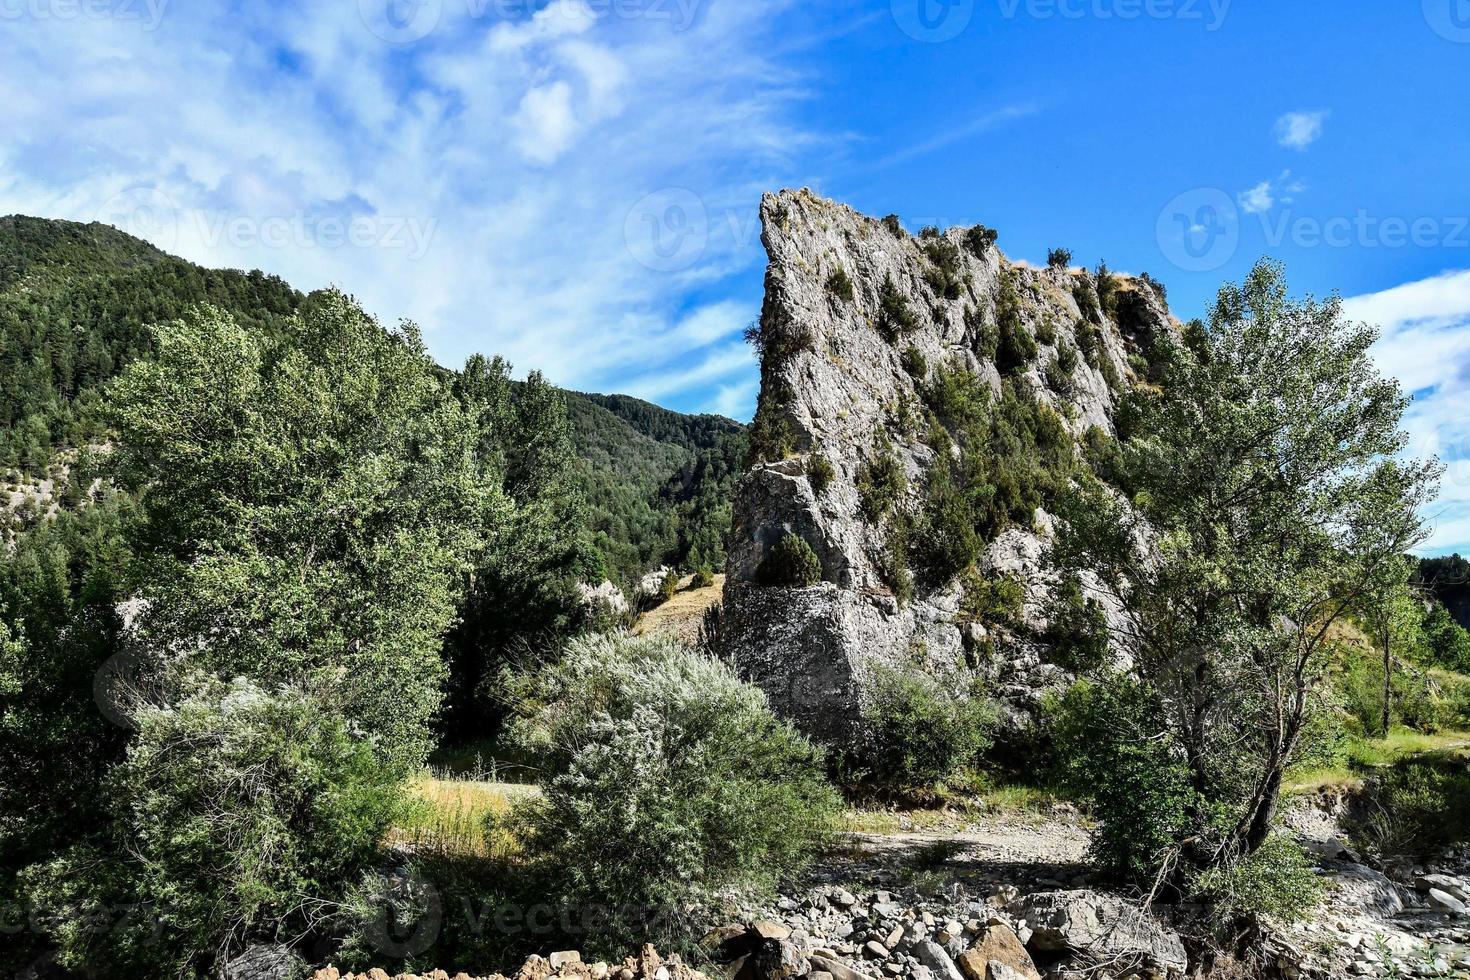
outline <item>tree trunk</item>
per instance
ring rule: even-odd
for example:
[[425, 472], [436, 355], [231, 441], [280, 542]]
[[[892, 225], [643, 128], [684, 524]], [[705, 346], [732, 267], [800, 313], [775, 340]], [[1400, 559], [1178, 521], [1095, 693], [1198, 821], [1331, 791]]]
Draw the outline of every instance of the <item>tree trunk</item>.
[[1390, 636], [1391, 632], [1389, 620], [1385, 618], [1382, 637], [1383, 649], [1383, 660], [1385, 676], [1383, 694], [1382, 723], [1383, 736], [1386, 740], [1390, 734], [1391, 718], [1391, 706], [1392, 690], [1391, 686], [1392, 664]]

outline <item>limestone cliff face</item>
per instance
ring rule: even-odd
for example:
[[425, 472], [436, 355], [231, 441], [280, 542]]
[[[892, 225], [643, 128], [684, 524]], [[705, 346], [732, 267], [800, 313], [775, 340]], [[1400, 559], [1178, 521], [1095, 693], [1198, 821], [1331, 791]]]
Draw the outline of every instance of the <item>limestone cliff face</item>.
[[[913, 512], [935, 455], [923, 421], [926, 382], [941, 368], [972, 372], [998, 396], [1005, 368], [1011, 385], [1058, 412], [1068, 432], [1079, 439], [1094, 426], [1111, 436], [1117, 393], [1130, 383], [1129, 355], [1145, 348], [1153, 331], [1177, 328], [1152, 284], [1113, 276], [1108, 303], [1099, 303], [1096, 281], [1083, 270], [1038, 269], [1010, 262], [980, 228], [909, 235], [893, 221], [879, 221], [802, 190], [767, 195], [762, 202], [763, 242], [770, 258], [761, 323], [763, 392], [753, 438], [762, 457], [737, 488], [724, 608], [727, 645], [743, 674], [765, 688], [777, 709], [823, 740], [839, 743], [854, 736], [874, 662], [917, 659], [942, 676], [967, 668], [985, 672], [1004, 698], [1021, 704], [1058, 678], [1022, 625], [1004, 644], [986, 643], [986, 629], [960, 616], [961, 583], [929, 583], [905, 603], [895, 593], [887, 543], [892, 515], [870, 520], [858, 489], [863, 470], [880, 454], [899, 463], [907, 485], [892, 513]], [[1026, 585], [1025, 619], [1036, 628], [1048, 585], [1038, 570], [1049, 516], [1038, 510], [1029, 525], [1019, 521], [993, 535], [978, 566], [984, 576], [1013, 575]], [[757, 571], [771, 548], [790, 533], [807, 541], [822, 564], [822, 582], [804, 589], [759, 585]], [[1036, 351], [1028, 358], [995, 354], [999, 323], [1034, 339]], [[1069, 373], [1056, 369], [1058, 357], [1077, 362]], [[824, 479], [818, 456], [831, 463], [831, 478]]]

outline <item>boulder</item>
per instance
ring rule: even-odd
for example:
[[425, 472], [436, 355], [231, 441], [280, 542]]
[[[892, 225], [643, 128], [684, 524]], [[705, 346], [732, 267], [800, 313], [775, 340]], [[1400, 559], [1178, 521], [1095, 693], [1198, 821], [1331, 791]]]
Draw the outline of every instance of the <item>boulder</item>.
[[814, 954], [810, 959], [814, 975], [818, 973], [827, 973], [835, 980], [874, 980], [874, 978], [855, 970], [836, 959]]
[[1025, 920], [1032, 933], [1028, 945], [1030, 949], [1042, 952], [1079, 954], [1098, 962], [1134, 959], [1156, 971], [1184, 973], [1188, 965], [1186, 950], [1178, 934], [1163, 925], [1133, 902], [1119, 897], [1084, 889], [1038, 893], [1022, 898], [1009, 909], [1017, 918]]
[[929, 968], [937, 980], [965, 980], [964, 976], [946, 951], [937, 942], [925, 941], [916, 944], [914, 952], [920, 963]]
[[960, 956], [958, 963], [967, 980], [992, 980], [998, 967], [1030, 980], [1041, 980], [1041, 976], [1030, 955], [1013, 930], [1004, 924], [987, 927], [973, 947]]
[[307, 966], [306, 961], [291, 948], [278, 944], [257, 944], [249, 947], [238, 956], [228, 961], [220, 970], [221, 980], [292, 980], [303, 972]]

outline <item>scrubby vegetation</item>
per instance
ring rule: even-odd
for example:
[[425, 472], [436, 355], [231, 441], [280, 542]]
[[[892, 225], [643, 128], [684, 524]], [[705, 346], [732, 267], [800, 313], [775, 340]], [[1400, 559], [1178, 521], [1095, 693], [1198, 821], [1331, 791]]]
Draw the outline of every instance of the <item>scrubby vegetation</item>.
[[907, 299], [899, 291], [889, 276], [881, 286], [879, 294], [879, 313], [876, 326], [880, 333], [890, 342], [895, 342], [918, 327], [918, 319], [909, 306]]
[[[975, 766], [990, 743], [997, 718], [994, 708], [973, 681], [967, 684], [964, 678], [942, 679], [921, 667], [901, 667], [875, 666], [871, 702], [865, 710], [867, 741], [858, 751], [856, 761], [864, 778], [901, 790], [931, 789]], [[946, 685], [962, 685], [957, 692]]]
[[727, 667], [663, 639], [601, 637], [575, 642], [560, 662], [535, 678], [526, 703], [540, 706], [512, 727], [513, 740], [547, 762], [543, 796], [516, 815], [515, 828], [536, 865], [535, 876], [548, 883], [557, 902], [576, 909], [635, 910], [667, 917], [690, 901], [732, 886], [770, 885], [805, 861], [837, 815], [837, 797], [824, 780], [821, 754], [771, 714], [760, 692], [739, 682]]

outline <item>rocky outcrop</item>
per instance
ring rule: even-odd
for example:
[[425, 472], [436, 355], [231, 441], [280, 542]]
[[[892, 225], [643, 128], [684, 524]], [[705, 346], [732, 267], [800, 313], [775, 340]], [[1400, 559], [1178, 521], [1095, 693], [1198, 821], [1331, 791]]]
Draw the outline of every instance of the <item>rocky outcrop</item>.
[[1036, 894], [1021, 899], [1008, 908], [1013, 914], [1025, 920], [1032, 930], [1031, 948], [1046, 952], [1080, 954], [1100, 963], [1111, 963], [1120, 974], [1124, 964], [1146, 968], [1150, 971], [1183, 973], [1188, 963], [1185, 947], [1179, 935], [1164, 926], [1136, 904], [1120, 897], [1089, 890], [1080, 889]]
[[[1083, 270], [1031, 267], [1008, 260], [982, 228], [908, 235], [892, 221], [875, 220], [804, 190], [767, 195], [762, 203], [763, 241], [770, 258], [761, 322], [762, 394], [751, 438], [759, 461], [737, 487], [724, 607], [725, 642], [742, 673], [765, 688], [777, 708], [826, 742], [852, 739], [875, 663], [918, 659], [939, 675], [965, 668], [987, 670], [996, 687], [1021, 703], [1058, 679], [1058, 671], [1023, 643], [991, 644], [994, 627], [963, 613], [960, 581], [922, 582], [911, 600], [896, 586], [892, 538], [896, 516], [920, 511], [924, 478], [940, 454], [958, 452], [935, 434], [936, 417], [926, 408], [926, 394], [940, 372], [967, 372], [998, 399], [1004, 387], [1057, 413], [1069, 435], [1080, 440], [1092, 427], [1111, 435], [1117, 397], [1155, 332], [1177, 328], [1150, 282], [1113, 276], [1100, 300], [1097, 280]], [[1048, 516], [1041, 511], [992, 535], [977, 566], [983, 577], [1015, 576], [1025, 588], [1024, 623], [1039, 627], [1047, 583], [1038, 571]], [[806, 541], [822, 564], [822, 582], [803, 589], [761, 584], [760, 565], [777, 542], [794, 533]], [[895, 463], [902, 485], [890, 511], [875, 516], [859, 487], [879, 460]]]

